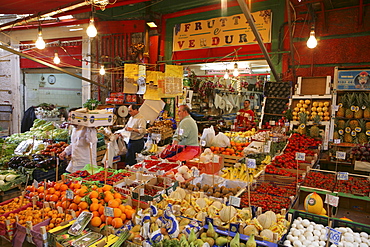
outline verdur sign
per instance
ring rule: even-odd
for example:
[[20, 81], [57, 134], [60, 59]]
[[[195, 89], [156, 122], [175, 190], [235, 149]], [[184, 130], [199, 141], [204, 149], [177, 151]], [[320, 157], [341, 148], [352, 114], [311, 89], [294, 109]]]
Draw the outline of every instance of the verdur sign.
[[[252, 44], [256, 44], [257, 42], [251, 29], [244, 15], [240, 14], [226, 17], [222, 17], [205, 20], [193, 21], [195, 22], [177, 24], [174, 28], [174, 36], [173, 51], [177, 51], [198, 49], [231, 46], [235, 46]], [[258, 12], [252, 13], [252, 17], [264, 43], [268, 43], [271, 42], [271, 10], [264, 10]]]

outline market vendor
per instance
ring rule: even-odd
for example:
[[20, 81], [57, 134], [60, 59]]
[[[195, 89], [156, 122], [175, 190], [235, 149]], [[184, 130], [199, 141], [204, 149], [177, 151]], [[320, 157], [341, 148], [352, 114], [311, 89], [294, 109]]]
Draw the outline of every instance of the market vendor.
[[186, 105], [180, 105], [178, 111], [180, 122], [177, 128], [173, 137], [173, 140], [172, 145], [179, 145], [198, 146], [198, 127], [195, 121], [190, 115], [190, 108]]
[[144, 116], [139, 112], [139, 105], [130, 105], [128, 109], [128, 111], [131, 116], [128, 121], [125, 127], [125, 130], [131, 132], [130, 137], [130, 139], [127, 145], [127, 150], [126, 157], [125, 161], [126, 165], [132, 166], [132, 165], [136, 164], [136, 153], [140, 153], [143, 150], [145, 142], [144, 140], [144, 136], [146, 133], [146, 120]]
[[250, 100], [245, 100], [244, 103], [244, 108], [239, 110], [237, 113], [236, 121], [237, 119], [236, 125], [237, 127], [241, 127], [245, 128], [249, 126], [247, 125], [254, 125], [254, 111], [250, 109]]
[[59, 159], [64, 160], [67, 156], [71, 156], [71, 159], [66, 169], [66, 171], [73, 173], [84, 168], [88, 163], [96, 167], [97, 165], [96, 161], [97, 153], [96, 155], [97, 145], [97, 132], [95, 127], [88, 127], [80, 125], [76, 125], [72, 130], [71, 139], [71, 143], [63, 152], [59, 154]]

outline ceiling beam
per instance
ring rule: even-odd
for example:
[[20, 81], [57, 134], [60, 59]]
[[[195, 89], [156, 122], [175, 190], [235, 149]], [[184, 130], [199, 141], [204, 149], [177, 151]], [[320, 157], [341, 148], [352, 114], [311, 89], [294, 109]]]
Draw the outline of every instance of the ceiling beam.
[[69, 71], [59, 67], [52, 64], [33, 57], [15, 50], [6, 46], [0, 44], [0, 49], [2, 49], [12, 53], [31, 60], [49, 67], [62, 72], [64, 73], [80, 79], [82, 80], [101, 87], [109, 89], [108, 88], [107, 86], [96, 82], [92, 80], [73, 73]]

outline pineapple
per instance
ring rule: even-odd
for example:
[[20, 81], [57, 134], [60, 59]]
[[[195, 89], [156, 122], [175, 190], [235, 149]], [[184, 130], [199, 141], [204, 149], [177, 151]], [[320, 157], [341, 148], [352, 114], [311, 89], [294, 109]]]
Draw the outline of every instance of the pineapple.
[[365, 107], [367, 107], [364, 109], [363, 116], [365, 118], [370, 118], [370, 93], [364, 93], [364, 97], [363, 98], [364, 102], [363, 102]]
[[348, 120], [345, 125], [344, 138], [344, 142], [348, 143], [352, 143], [353, 141], [353, 139], [351, 133], [351, 128], [349, 126], [349, 120]]
[[359, 127], [359, 121], [357, 120], [350, 120], [349, 122], [349, 126], [351, 129], [352, 130], [353, 130], [357, 127]]
[[355, 95], [355, 103], [356, 101], [355, 105], [354, 116], [355, 119], [359, 119], [363, 118], [363, 108], [362, 110], [363, 102], [363, 93], [360, 93]]
[[304, 135], [306, 135], [306, 128], [307, 118], [307, 114], [304, 112], [300, 112], [299, 115], [299, 122], [298, 133]]
[[338, 129], [344, 129], [345, 127], [345, 121], [343, 120], [338, 120], [337, 125]]
[[354, 114], [353, 109], [354, 111], [355, 105], [354, 107], [355, 101], [355, 93], [352, 93], [351, 95], [350, 93], [346, 99], [345, 106], [345, 117], [348, 118], [353, 118]]
[[319, 115], [315, 115], [317, 116], [314, 116], [313, 121], [313, 125], [310, 129], [310, 136], [314, 138], [317, 137], [319, 137], [320, 131], [319, 127], [318, 126], [320, 122], [321, 119]]
[[347, 95], [348, 94], [344, 94], [341, 98], [340, 107], [337, 112], [337, 116], [340, 117], [344, 117], [345, 115], [345, 110], [346, 110], [344, 106], [345, 105], [344, 102], [346, 101]]
[[360, 131], [357, 135], [358, 143], [361, 144], [367, 143], [368, 139], [368, 138], [365, 132], [366, 132], [366, 124], [365, 120], [361, 119], [359, 121], [359, 126], [361, 130], [358, 131]]
[[367, 121], [365, 127], [366, 131], [370, 130], [370, 120], [368, 123]]

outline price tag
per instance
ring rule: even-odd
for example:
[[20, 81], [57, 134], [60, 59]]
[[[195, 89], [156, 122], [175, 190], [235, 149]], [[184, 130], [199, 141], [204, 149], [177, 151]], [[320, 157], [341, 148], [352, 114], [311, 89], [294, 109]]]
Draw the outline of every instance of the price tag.
[[201, 144], [202, 147], [205, 147], [206, 145], [206, 141], [205, 140], [201, 140], [200, 144]]
[[237, 123], [237, 119], [234, 119], [234, 124], [236, 124]]
[[339, 197], [328, 194], [326, 194], [325, 203], [330, 205], [334, 207], [337, 207], [339, 202]]
[[336, 151], [336, 158], [339, 159], [343, 159], [343, 161], [346, 157], [346, 152], [338, 151]]
[[198, 169], [194, 169], [193, 172], [193, 176], [195, 177], [199, 177], [200, 175], [200, 171]]
[[254, 108], [256, 110], [260, 109], [259, 108], [259, 105], [255, 105]]
[[235, 233], [239, 232], [239, 223], [230, 223], [229, 230], [231, 232]]
[[331, 243], [332, 243], [338, 246], [339, 243], [341, 238], [341, 232], [329, 227], [325, 227], [327, 228], [327, 237]]
[[270, 153], [271, 145], [271, 141], [268, 141], [264, 146], [264, 153]]
[[33, 187], [34, 185], [35, 189], [38, 189], [39, 185], [38, 181], [34, 180], [33, 183]]
[[114, 209], [110, 207], [104, 207], [104, 215], [108, 217], [114, 217]]
[[278, 137], [272, 137], [271, 140], [273, 142], [278, 142]]
[[154, 197], [153, 196], [153, 200], [157, 202], [158, 204], [161, 200], [161, 195], [158, 195]]
[[182, 136], [184, 133], [184, 129], [179, 129], [178, 134], [178, 135]]
[[250, 168], [255, 169], [256, 167], [256, 160], [254, 159], [248, 159], [247, 164], [248, 168]]
[[336, 144], [340, 144], [341, 143], [341, 139], [334, 139], [334, 143]]
[[152, 140], [159, 142], [161, 139], [161, 134], [153, 133], [151, 136]]
[[139, 192], [139, 196], [144, 196], [144, 191], [145, 189], [144, 188], [140, 188]]
[[235, 125], [231, 125], [231, 129], [235, 129]]
[[72, 190], [68, 189], [66, 192], [66, 198], [71, 200], [74, 199], [74, 192]]
[[270, 120], [269, 123], [272, 127], [273, 126], [275, 125], [275, 121], [274, 120]]
[[305, 153], [296, 152], [295, 159], [298, 160], [304, 161], [305, 159]]
[[348, 180], [348, 172], [338, 172], [337, 175], [337, 180]]
[[290, 123], [289, 122], [285, 122], [285, 124], [283, 124], [287, 127], [290, 127]]
[[233, 196], [230, 196], [229, 199], [229, 203], [231, 206], [240, 207], [241, 198]]
[[332, 109], [335, 111], [338, 111], [339, 110], [339, 106], [337, 105], [332, 105]]
[[214, 155], [213, 157], [213, 161], [211, 162], [215, 163], [219, 163], [219, 156], [218, 155]]

